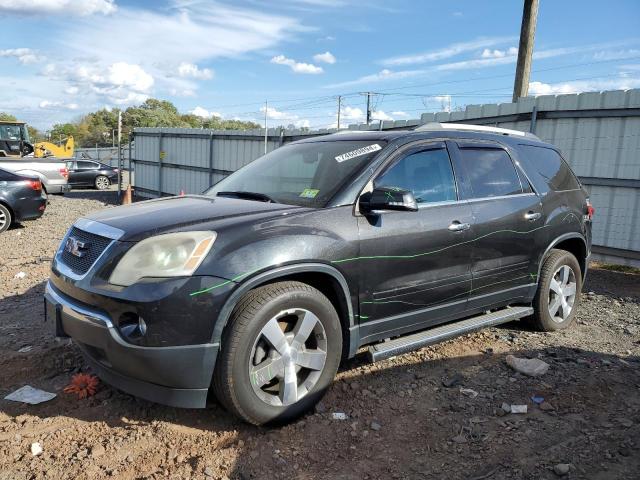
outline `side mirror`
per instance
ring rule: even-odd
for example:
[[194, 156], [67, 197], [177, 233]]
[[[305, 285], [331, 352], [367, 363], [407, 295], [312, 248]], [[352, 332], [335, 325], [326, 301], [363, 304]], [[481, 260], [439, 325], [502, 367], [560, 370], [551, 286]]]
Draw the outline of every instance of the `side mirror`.
[[359, 207], [362, 212], [366, 214], [376, 210], [418, 211], [417, 203], [412, 192], [396, 187], [375, 187], [373, 191], [364, 193], [360, 198], [359, 203]]

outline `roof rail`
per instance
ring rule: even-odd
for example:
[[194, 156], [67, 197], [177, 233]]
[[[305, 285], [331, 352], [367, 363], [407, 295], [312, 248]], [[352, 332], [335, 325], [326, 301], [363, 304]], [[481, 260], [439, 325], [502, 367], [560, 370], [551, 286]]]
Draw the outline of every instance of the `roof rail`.
[[454, 130], [473, 131], [492, 133], [509, 136], [517, 136], [537, 140], [541, 139], [532, 133], [517, 130], [486, 126], [480, 125], [449, 123], [430, 122], [419, 126], [414, 129], [414, 131]]

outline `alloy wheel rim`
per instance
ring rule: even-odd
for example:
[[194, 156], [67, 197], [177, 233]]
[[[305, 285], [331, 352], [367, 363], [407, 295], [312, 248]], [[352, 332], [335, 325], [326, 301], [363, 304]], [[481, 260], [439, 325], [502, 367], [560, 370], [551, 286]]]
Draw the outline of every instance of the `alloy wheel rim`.
[[262, 401], [272, 406], [286, 406], [294, 404], [307, 395], [317, 383], [324, 369], [327, 355], [327, 340], [325, 330], [319, 318], [307, 309], [294, 308], [281, 311], [267, 322], [261, 330], [254, 343], [249, 360], [249, 378], [254, 392]]
[[98, 178], [96, 182], [99, 189], [104, 189], [108, 188], [108, 180], [105, 178]]
[[569, 265], [563, 265], [556, 270], [550, 282], [548, 311], [551, 317], [555, 322], [560, 323], [566, 320], [572, 312], [575, 300], [577, 285], [575, 273]]
[[2, 230], [6, 225], [7, 221], [7, 217], [4, 211], [0, 210], [0, 230]]

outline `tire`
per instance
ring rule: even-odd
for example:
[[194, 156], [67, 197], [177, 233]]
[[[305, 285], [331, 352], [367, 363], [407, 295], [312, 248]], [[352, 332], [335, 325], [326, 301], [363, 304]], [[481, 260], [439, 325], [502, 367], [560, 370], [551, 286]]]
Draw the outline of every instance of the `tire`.
[[547, 332], [560, 330], [568, 328], [574, 323], [577, 308], [579, 304], [582, 285], [582, 274], [580, 266], [575, 256], [566, 251], [553, 248], [545, 259], [541, 270], [538, 288], [533, 302], [534, 312], [532, 322], [537, 329]]
[[97, 190], [106, 190], [110, 187], [111, 183], [108, 177], [107, 177], [103, 175], [100, 175], [96, 177], [94, 181], [94, 185]]
[[322, 397], [333, 381], [340, 362], [342, 350], [342, 331], [339, 318], [333, 305], [320, 291], [304, 283], [289, 281], [266, 285], [249, 292], [236, 306], [223, 335], [221, 350], [216, 363], [213, 385], [217, 398], [227, 410], [248, 422], [257, 425], [286, 423], [308, 412]]
[[0, 233], [1, 233], [9, 229], [13, 221], [11, 212], [8, 208], [1, 204], [0, 205]]

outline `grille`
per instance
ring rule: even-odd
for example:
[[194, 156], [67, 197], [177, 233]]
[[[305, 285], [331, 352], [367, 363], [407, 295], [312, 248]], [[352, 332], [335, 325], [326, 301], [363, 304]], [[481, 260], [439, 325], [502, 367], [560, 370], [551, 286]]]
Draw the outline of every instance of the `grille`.
[[81, 257], [76, 256], [72, 254], [63, 246], [63, 250], [61, 256], [61, 261], [73, 272], [77, 275], [84, 275], [93, 265], [98, 258], [112, 241], [110, 238], [107, 238], [72, 227], [71, 233], [70, 231], [68, 238], [72, 237], [86, 245], [82, 252], [86, 253]]

